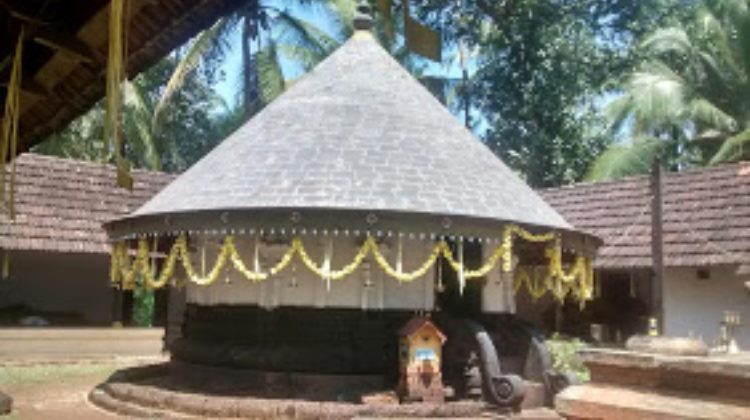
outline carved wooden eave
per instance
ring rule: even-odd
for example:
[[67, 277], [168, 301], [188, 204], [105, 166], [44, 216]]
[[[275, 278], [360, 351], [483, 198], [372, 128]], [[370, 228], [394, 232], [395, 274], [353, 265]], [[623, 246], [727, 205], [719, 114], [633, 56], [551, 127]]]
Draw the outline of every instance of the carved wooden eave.
[[[19, 152], [27, 150], [53, 132], [62, 128], [73, 119], [86, 111], [104, 95], [108, 38], [109, 0], [70, 1], [66, 0], [0, 0], [0, 102], [4, 103], [11, 66], [12, 50], [22, 26], [26, 25], [20, 124]], [[131, 77], [146, 69], [172, 50], [223, 16], [238, 8], [245, 0], [129, 0], [131, 13], [129, 26], [127, 74]]]

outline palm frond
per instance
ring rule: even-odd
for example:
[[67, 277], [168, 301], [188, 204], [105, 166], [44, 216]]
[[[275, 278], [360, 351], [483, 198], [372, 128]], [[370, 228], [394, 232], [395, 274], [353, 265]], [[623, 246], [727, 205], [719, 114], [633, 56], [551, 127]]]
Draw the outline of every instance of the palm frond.
[[281, 94], [286, 89], [286, 84], [281, 66], [276, 43], [272, 40], [267, 46], [256, 53], [256, 68], [260, 89], [261, 99], [264, 105], [269, 103]]
[[227, 19], [219, 19], [216, 23], [209, 28], [201, 32], [193, 41], [173, 72], [154, 110], [151, 125], [151, 131], [156, 132], [173, 97], [183, 86], [187, 77], [199, 64], [204, 54], [212, 48], [216, 43], [221, 34], [226, 30], [230, 21]]
[[694, 51], [694, 47], [687, 32], [681, 28], [674, 27], [655, 30], [657, 31], [646, 37], [644, 41], [641, 43], [641, 47], [657, 55], [661, 55], [669, 53], [674, 53], [686, 56], [692, 55]]
[[609, 148], [593, 162], [586, 176], [586, 180], [593, 181], [613, 180], [629, 176], [644, 174], [649, 172], [651, 168], [651, 164], [657, 156], [661, 153], [663, 146], [663, 141], [652, 137], [641, 137], [633, 140], [631, 144], [627, 145], [614, 145]]
[[307, 67], [311, 66], [322, 60], [339, 46], [340, 42], [316, 26], [304, 20], [298, 18], [286, 12], [281, 12], [273, 20], [274, 28], [279, 32], [279, 36], [274, 40], [278, 44], [286, 44], [305, 49], [309, 51], [310, 62], [300, 63]]
[[689, 103], [688, 108], [689, 115], [694, 121], [706, 126], [725, 132], [735, 132], [738, 128], [738, 123], [732, 116], [726, 113], [715, 105], [704, 98], [696, 98]]
[[152, 113], [145, 100], [144, 95], [139, 86], [135, 83], [129, 81], [125, 81], [124, 86], [124, 102], [129, 111], [126, 115], [126, 119], [131, 123], [137, 132], [141, 144], [144, 150], [144, 156], [151, 170], [161, 170], [162, 166], [155, 140], [151, 128], [151, 121]]
[[608, 125], [609, 131], [615, 133], [621, 130], [624, 125], [630, 118], [633, 112], [632, 103], [632, 98], [630, 93], [626, 93], [611, 102], [605, 107], [604, 112]]
[[683, 117], [685, 109], [685, 101], [688, 87], [683, 79], [662, 62], [656, 61], [647, 62], [641, 70], [633, 74], [629, 82], [628, 89], [631, 96], [631, 106], [635, 121], [637, 133], [644, 133], [656, 128], [674, 124]]
[[739, 160], [748, 155], [750, 151], [750, 129], [745, 129], [745, 130], [726, 139], [718, 150], [708, 163], [712, 165]]
[[321, 61], [323, 57], [311, 50], [296, 45], [284, 44], [279, 44], [277, 47], [281, 56], [285, 59], [292, 61], [301, 67], [306, 72], [311, 70], [315, 65]]

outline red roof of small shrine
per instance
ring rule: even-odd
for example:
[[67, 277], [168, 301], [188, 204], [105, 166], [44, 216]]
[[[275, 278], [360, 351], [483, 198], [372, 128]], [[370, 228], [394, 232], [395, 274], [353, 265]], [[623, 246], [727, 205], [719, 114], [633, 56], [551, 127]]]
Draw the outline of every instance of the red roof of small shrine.
[[399, 336], [411, 337], [415, 335], [420, 331], [425, 328], [430, 328], [434, 330], [439, 336], [442, 342], [446, 341], [446, 337], [438, 327], [427, 318], [423, 317], [414, 317], [405, 324], [399, 331]]

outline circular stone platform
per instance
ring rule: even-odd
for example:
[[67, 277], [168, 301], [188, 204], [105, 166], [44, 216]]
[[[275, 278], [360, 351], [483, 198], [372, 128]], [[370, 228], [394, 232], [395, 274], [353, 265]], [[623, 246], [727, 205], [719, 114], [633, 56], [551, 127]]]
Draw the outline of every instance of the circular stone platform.
[[[228, 381], [226, 369], [215, 369], [192, 366], [163, 364], [122, 370], [94, 389], [89, 395], [90, 401], [101, 408], [129, 416], [146, 417], [181, 415], [230, 418], [267, 418], [271, 419], [292, 418], [324, 418], [328, 419], [362, 417], [478, 417], [490, 414], [497, 415], [497, 411], [480, 402], [464, 401], [441, 404], [399, 404], [395, 393], [387, 389], [372, 389], [373, 383], [366, 378], [349, 378], [349, 386], [354, 383], [365, 384], [357, 391], [353, 389], [348, 395], [335, 395], [325, 392], [338, 389], [330, 384], [341, 379], [322, 375], [302, 375], [260, 372], [243, 372], [244, 378], [238, 381]], [[304, 386], [279, 386], [266, 388], [266, 381]], [[255, 377], [255, 387], [245, 379]], [[191, 370], [198, 375], [186, 375], [187, 368]]]

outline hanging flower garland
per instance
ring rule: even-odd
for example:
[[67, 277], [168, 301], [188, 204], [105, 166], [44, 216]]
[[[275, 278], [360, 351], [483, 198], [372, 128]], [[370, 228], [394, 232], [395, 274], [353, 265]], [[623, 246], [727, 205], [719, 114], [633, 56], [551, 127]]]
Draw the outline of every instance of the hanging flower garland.
[[443, 240], [437, 242], [424, 262], [412, 271], [404, 271], [400, 253], [395, 266], [388, 261], [374, 237], [368, 236], [356, 253], [352, 261], [339, 269], [332, 269], [332, 242], [328, 244], [323, 262], [319, 264], [313, 260], [300, 238], [292, 239], [289, 248], [275, 265], [265, 270], [261, 270], [257, 254], [258, 247], [256, 243], [254, 268], [248, 268], [236, 247], [233, 234], [226, 236], [219, 250], [215, 263], [208, 273], [205, 272], [205, 260], [201, 265], [201, 274], [197, 272], [191, 259], [186, 235], [179, 235], [166, 256], [160, 274], [151, 255], [157, 255], [156, 242], [152, 251], [146, 238], [140, 238], [132, 260], [127, 242], [114, 243], [112, 251], [111, 281], [126, 289], [135, 287], [136, 276], [141, 276], [146, 286], [150, 288], [164, 287], [172, 279], [179, 260], [190, 281], [198, 285], [210, 285], [216, 281], [228, 264], [247, 279], [253, 282], [260, 282], [278, 274], [288, 267], [297, 255], [310, 271], [327, 282], [342, 280], [355, 272], [370, 255], [384, 273], [400, 282], [411, 282], [426, 275], [441, 256], [463, 281], [483, 277], [489, 273], [502, 259], [504, 271], [510, 272], [513, 240], [517, 236], [531, 242], [549, 242], [546, 249], [548, 264], [545, 278], [539, 279], [536, 273], [532, 277], [523, 267], [516, 270], [515, 283], [516, 291], [525, 284], [534, 300], [550, 291], [556, 299], [562, 300], [571, 293], [580, 301], [589, 300], [592, 294], [593, 276], [590, 258], [578, 257], [569, 272], [565, 270], [562, 263], [562, 248], [560, 238], [553, 233], [539, 235], [531, 233], [515, 225], [507, 225], [504, 231], [502, 243], [495, 249], [481, 266], [475, 269], [467, 269], [464, 264], [460, 247], [457, 259], [447, 242]]
[[593, 264], [590, 258], [578, 256], [569, 271], [565, 272], [562, 262], [562, 249], [558, 238], [554, 244], [546, 249], [546, 253], [549, 262], [547, 267], [541, 267], [545, 271], [543, 278], [539, 274], [539, 267], [534, 267], [530, 269], [523, 267], [518, 267], [515, 272], [514, 285], [516, 293], [525, 286], [527, 291], [534, 301], [539, 299], [549, 291], [558, 302], [563, 302], [568, 295], [572, 295], [577, 300], [582, 303], [591, 299], [593, 295]]

